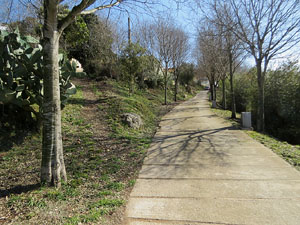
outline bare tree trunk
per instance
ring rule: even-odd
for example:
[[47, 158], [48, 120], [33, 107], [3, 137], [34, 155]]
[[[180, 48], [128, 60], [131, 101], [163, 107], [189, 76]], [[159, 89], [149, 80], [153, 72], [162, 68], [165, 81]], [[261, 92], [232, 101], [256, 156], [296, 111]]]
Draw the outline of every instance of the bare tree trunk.
[[67, 179], [63, 155], [63, 150], [61, 128], [61, 105], [60, 98], [59, 75], [59, 66], [58, 55], [60, 34], [57, 30], [57, 17], [58, 5], [56, 1], [46, 0], [44, 1], [45, 17], [43, 34], [44, 32], [43, 46], [45, 67], [43, 83], [44, 87], [43, 114], [43, 130], [42, 153], [41, 178], [42, 183], [55, 186], [60, 188], [61, 180], [67, 181]]
[[178, 87], [178, 83], [176, 79], [175, 84], [174, 97], [174, 101], [177, 102], [177, 97]]
[[214, 91], [214, 95], [213, 100], [216, 101], [217, 99], [216, 86], [214, 83], [213, 87]]
[[261, 65], [262, 67], [262, 63], [261, 61], [257, 61], [257, 74], [258, 90], [259, 94], [258, 99], [258, 107], [257, 124], [257, 131], [262, 131], [263, 133], [265, 128], [264, 125], [265, 121], [264, 114], [264, 74], [263, 76]]
[[226, 95], [225, 80], [225, 75], [222, 79], [222, 105], [224, 110], [227, 108], [226, 103]]
[[214, 76], [213, 75], [212, 84], [213, 82], [212, 86], [213, 90], [212, 95], [213, 93], [212, 97], [212, 100], [215, 101], [216, 101], [216, 88]]
[[164, 77], [164, 104], [167, 105], [167, 71], [168, 73], [167, 69], [166, 69]]
[[174, 98], [175, 103], [177, 100], [178, 87], [178, 83], [179, 77], [177, 73], [176, 74], [176, 69], [174, 73], [175, 79], [175, 83]]
[[229, 66], [230, 72], [229, 70], [230, 74], [229, 73], [230, 77], [230, 84], [231, 100], [231, 109], [232, 115], [231, 113], [231, 118], [235, 119], [236, 117], [236, 107], [235, 96], [233, 84], [233, 63], [232, 56], [230, 53], [229, 58]]
[[210, 100], [213, 101], [214, 91], [213, 85], [214, 84], [210, 83], [210, 93], [211, 97]]

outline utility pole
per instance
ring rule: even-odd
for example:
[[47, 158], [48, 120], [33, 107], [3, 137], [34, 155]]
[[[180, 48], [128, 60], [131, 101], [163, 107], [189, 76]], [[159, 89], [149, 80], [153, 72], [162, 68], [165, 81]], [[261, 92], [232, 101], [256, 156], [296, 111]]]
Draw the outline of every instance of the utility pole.
[[132, 43], [131, 42], [131, 28], [130, 21], [130, 17], [128, 17], [128, 44]]

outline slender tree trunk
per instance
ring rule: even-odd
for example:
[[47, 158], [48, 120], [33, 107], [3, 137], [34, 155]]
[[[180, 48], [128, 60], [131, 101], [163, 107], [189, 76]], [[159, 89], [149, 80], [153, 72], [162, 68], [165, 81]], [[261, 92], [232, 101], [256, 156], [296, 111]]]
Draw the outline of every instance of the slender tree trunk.
[[213, 85], [210, 81], [210, 91], [211, 99], [209, 100], [213, 101], [214, 91]]
[[216, 85], [213, 85], [214, 91], [214, 97], [213, 98], [215, 102], [217, 98], [216, 88]]
[[227, 108], [226, 103], [226, 95], [225, 80], [225, 75], [222, 79], [222, 105], [224, 110]]
[[229, 54], [229, 67], [230, 83], [231, 105], [231, 109], [232, 115], [231, 113], [231, 118], [235, 119], [236, 117], [236, 106], [235, 97], [233, 81], [233, 63], [232, 56], [233, 55]]
[[213, 80], [212, 78], [213, 83], [212, 88], [213, 86], [213, 91], [212, 94], [213, 92], [212, 100], [215, 101], [216, 101], [216, 88], [214, 76], [213, 75]]
[[231, 100], [231, 109], [232, 115], [231, 113], [231, 118], [235, 119], [236, 117], [236, 109], [235, 96], [233, 84], [233, 75], [234, 74], [230, 73], [230, 84]]
[[261, 61], [257, 61], [257, 74], [258, 90], [259, 94], [258, 99], [258, 107], [257, 126], [257, 131], [262, 131], [263, 133], [265, 128], [264, 125], [265, 121], [264, 114], [264, 75], [262, 72], [262, 63]]
[[178, 83], [179, 77], [177, 73], [175, 72], [174, 71], [175, 75], [174, 73], [175, 79], [175, 83], [174, 98], [175, 103], [177, 100], [178, 87]]
[[43, 45], [45, 69], [43, 82], [44, 86], [43, 115], [43, 130], [42, 153], [41, 178], [42, 183], [55, 186], [60, 188], [61, 180], [67, 181], [67, 179], [63, 155], [63, 150], [61, 128], [61, 105], [60, 98], [59, 75], [59, 66], [58, 55], [60, 34], [57, 30], [57, 17], [58, 5], [57, 1], [45, 0], [44, 3], [44, 10], [45, 15], [43, 33], [44, 34]]
[[165, 61], [166, 69], [165, 68], [164, 80], [164, 84], [165, 88], [164, 86], [165, 90], [165, 105], [167, 105], [167, 97], [168, 83], [168, 63], [169, 62]]
[[168, 69], [168, 64], [166, 61], [165, 65], [166, 63], [166, 68], [164, 78], [164, 104], [167, 105], [167, 83]]

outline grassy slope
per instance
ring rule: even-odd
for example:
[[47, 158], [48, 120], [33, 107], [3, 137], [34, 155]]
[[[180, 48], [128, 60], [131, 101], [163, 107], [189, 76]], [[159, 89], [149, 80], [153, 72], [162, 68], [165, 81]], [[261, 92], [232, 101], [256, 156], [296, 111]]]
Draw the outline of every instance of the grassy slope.
[[[267, 134], [263, 134], [255, 131], [245, 131], [246, 133], [254, 139], [265, 145], [265, 146], [269, 148], [288, 162], [292, 165], [297, 169], [300, 170], [300, 145], [292, 145], [286, 142], [281, 141]], [[240, 126], [240, 121], [241, 115], [237, 113], [237, 120], [234, 120], [230, 119], [231, 115], [231, 111], [218, 109], [212, 109], [213, 112], [217, 115], [226, 119], [230, 120], [234, 126]]]
[[[77, 94], [71, 97], [69, 103], [63, 111], [63, 139], [66, 164], [69, 182], [64, 184], [61, 190], [39, 186], [39, 172], [41, 156], [41, 135], [29, 135], [17, 143], [13, 140], [21, 135], [15, 133], [5, 134], [5, 143], [1, 141], [0, 158], [0, 223], [25, 224], [93, 224], [97, 223], [104, 224], [120, 224], [127, 196], [135, 182], [136, 177], [161, 115], [169, 110], [170, 106], [162, 106], [163, 90], [136, 91], [134, 95], [128, 95], [128, 91], [122, 84], [112, 81], [96, 82], [77, 80], [78, 90]], [[124, 112], [135, 112], [142, 117], [144, 124], [142, 128], [138, 130], [131, 129], [121, 123], [120, 116]]]

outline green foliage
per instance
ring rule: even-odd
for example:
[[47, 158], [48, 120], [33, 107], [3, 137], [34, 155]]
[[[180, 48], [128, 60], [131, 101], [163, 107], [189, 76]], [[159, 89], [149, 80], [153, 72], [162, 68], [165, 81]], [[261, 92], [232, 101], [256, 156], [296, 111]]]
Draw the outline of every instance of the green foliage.
[[81, 49], [84, 44], [88, 43], [89, 37], [90, 35], [88, 27], [84, 20], [82, 16], [77, 16], [74, 22], [64, 30], [64, 34], [63, 36], [65, 40], [67, 43], [67, 47], [70, 49], [81, 47]]
[[76, 189], [76, 186], [74, 186], [74, 183], [70, 183], [72, 184], [64, 184], [61, 190], [55, 189], [50, 189], [46, 194], [45, 192], [44, 197], [50, 200], [55, 201], [64, 201], [69, 200], [70, 197], [75, 197], [79, 195], [80, 194], [79, 190]]
[[136, 181], [137, 180], [129, 180], [128, 185], [128, 186], [133, 187], [135, 185]]
[[[265, 78], [265, 121], [266, 131], [276, 137], [294, 144], [300, 144], [300, 72], [298, 67], [294, 62], [289, 62], [274, 71], [268, 71]], [[237, 74], [234, 79], [235, 94], [236, 100], [236, 106], [237, 112], [248, 111], [252, 111], [253, 125], [255, 127], [256, 123], [258, 103], [257, 104], [258, 96], [258, 91], [256, 73], [256, 69], [251, 69], [250, 71], [244, 74]], [[230, 94], [228, 104], [231, 104]]]
[[[65, 41], [64, 45], [69, 57], [76, 58], [82, 65], [82, 66], [87, 73], [89, 77], [99, 79], [99, 77], [108, 76], [112, 77], [117, 73], [116, 70], [118, 70], [117, 62], [117, 58], [116, 54], [112, 51], [113, 35], [111, 26], [103, 19], [94, 14], [82, 15], [79, 20], [71, 24], [70, 29], [65, 31]], [[75, 37], [74, 32], [78, 37], [79, 42]]]
[[30, 196], [29, 196], [12, 195], [8, 198], [7, 202], [7, 206], [10, 208], [17, 209], [21, 209], [24, 205], [31, 208], [37, 207], [38, 208], [42, 208], [46, 206], [46, 202], [42, 199], [38, 199], [34, 197]]
[[[21, 36], [18, 30], [14, 32], [10, 33], [3, 31], [1, 32], [0, 41], [0, 97], [3, 110], [2, 109], [1, 121], [12, 123], [19, 127], [26, 125], [30, 128], [35, 124], [40, 124], [41, 114], [41, 109], [43, 98], [43, 65], [42, 48], [39, 44], [39, 41], [30, 36]], [[76, 93], [76, 88], [70, 81], [70, 77], [76, 74], [76, 65], [72, 64], [61, 55], [60, 60], [60, 70], [61, 74], [60, 79], [60, 86], [62, 105], [63, 108], [70, 95]], [[9, 118], [5, 116], [9, 114]], [[6, 120], [11, 119], [11, 121]]]
[[124, 184], [123, 184], [119, 182], [111, 182], [109, 183], [104, 187], [110, 190], [113, 190], [120, 191], [124, 189]]
[[275, 71], [271, 71], [267, 74], [265, 88], [265, 101], [266, 127], [269, 132], [274, 135], [282, 139], [291, 142], [289, 143], [300, 144], [300, 75], [300, 70], [298, 66], [292, 62], [283, 65]]
[[90, 206], [92, 208], [108, 207], [112, 208], [110, 207], [115, 207], [120, 206], [124, 204], [124, 200], [116, 199], [103, 199], [99, 200], [99, 201], [95, 203]]
[[179, 74], [179, 80], [180, 84], [185, 85], [191, 85], [192, 82], [194, 78], [195, 74], [195, 66], [192, 64], [187, 63], [183, 63], [179, 68], [178, 70]]
[[[234, 87], [236, 104], [236, 108], [237, 112], [249, 111], [252, 112], [252, 116], [256, 117], [257, 110], [257, 106], [258, 92], [257, 86], [256, 69], [251, 69], [250, 71], [244, 74], [236, 74], [234, 78]], [[228, 105], [231, 105], [231, 95], [229, 94], [228, 96], [229, 98]], [[230, 86], [227, 86], [227, 88], [230, 88]], [[228, 94], [230, 92], [228, 89]]]
[[93, 223], [93, 224], [101, 219], [102, 216], [108, 214], [113, 211], [112, 208], [106, 209], [108, 208], [99, 208], [101, 209], [96, 208], [95, 209], [91, 209], [87, 214], [83, 215], [78, 215], [67, 218], [66, 219], [67, 222], [63, 224], [68, 225], [75, 225], [79, 224], [88, 223], [88, 224]]
[[113, 192], [108, 190], [105, 190], [98, 193], [99, 198], [100, 197], [106, 196], [113, 195]]
[[135, 44], [131, 43], [125, 47], [122, 51], [120, 58], [120, 61], [122, 66], [122, 70], [123, 80], [129, 81], [128, 82], [128, 86], [131, 94], [133, 92], [135, 83], [138, 79], [143, 82], [144, 78], [143, 77], [143, 73], [148, 63], [147, 59], [145, 56], [146, 49], [145, 49], [138, 44]]

